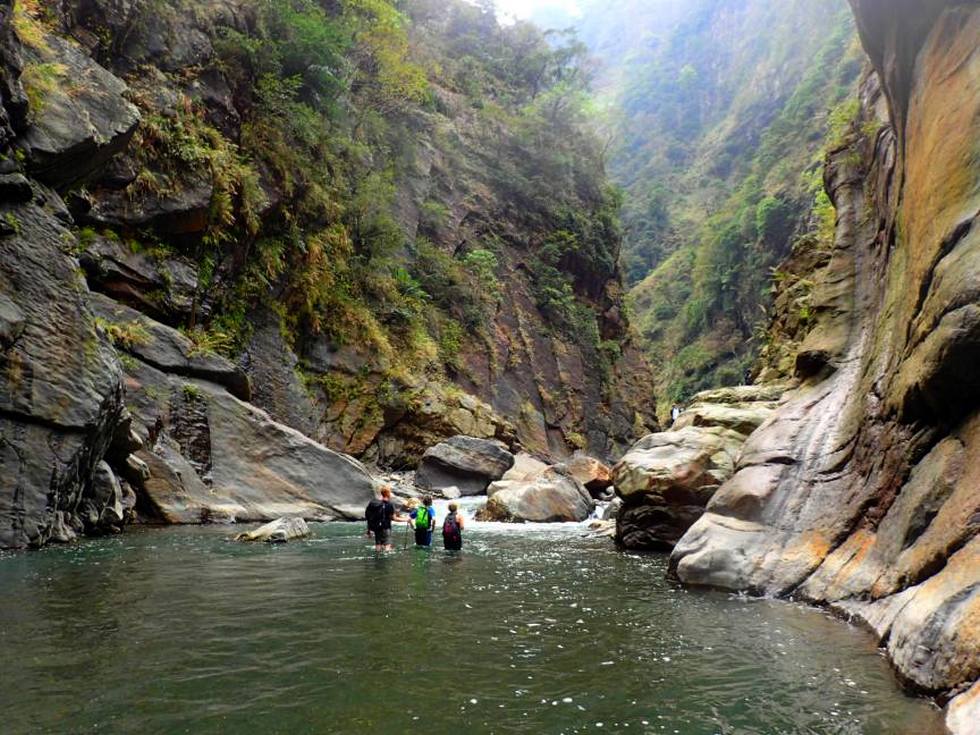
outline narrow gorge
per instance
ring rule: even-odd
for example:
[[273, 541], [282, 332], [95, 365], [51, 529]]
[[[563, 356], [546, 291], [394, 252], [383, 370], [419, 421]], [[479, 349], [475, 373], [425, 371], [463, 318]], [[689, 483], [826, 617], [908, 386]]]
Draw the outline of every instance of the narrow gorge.
[[[433, 732], [619, 732], [980, 733], [980, 2], [948, 0], [677, 0], [500, 4], [459, 0], [0, 0], [0, 588], [0, 643], [24, 668], [0, 675], [0, 704], [11, 732], [402, 732], [416, 727], [428, 701]], [[465, 519], [462, 552], [413, 547], [404, 521], [393, 529], [394, 552], [379, 552], [362, 536], [367, 504], [388, 486], [400, 514], [433, 495], [438, 530], [452, 503]], [[418, 656], [420, 635], [472, 656]], [[129, 631], [144, 657], [119, 648]], [[89, 668], [111, 693], [95, 695]], [[287, 545], [228, 543], [235, 536]]]

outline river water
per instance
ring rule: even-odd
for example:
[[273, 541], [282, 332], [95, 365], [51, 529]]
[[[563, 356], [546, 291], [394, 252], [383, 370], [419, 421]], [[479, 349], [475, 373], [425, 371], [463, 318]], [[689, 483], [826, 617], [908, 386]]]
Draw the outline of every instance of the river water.
[[0, 558], [0, 729], [7, 735], [23, 733], [670, 733], [683, 735], [765, 733], [928, 735], [944, 731], [935, 707], [901, 695], [887, 664], [866, 634], [811, 608], [720, 593], [683, 590], [664, 581], [665, 557], [616, 553], [608, 540], [583, 538], [583, 526], [470, 526], [461, 554], [410, 548], [376, 556], [357, 523], [314, 526], [314, 538], [282, 546], [229, 544], [227, 527], [137, 529], [120, 536]]

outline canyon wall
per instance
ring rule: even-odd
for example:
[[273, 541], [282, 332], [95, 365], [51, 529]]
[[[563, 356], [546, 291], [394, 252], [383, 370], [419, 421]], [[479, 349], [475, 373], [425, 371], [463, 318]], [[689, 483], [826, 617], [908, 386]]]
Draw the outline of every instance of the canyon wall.
[[797, 353], [795, 370], [801, 384], [745, 443], [733, 477], [719, 489], [703, 515], [677, 544], [671, 558], [671, 571], [681, 582], [797, 598], [827, 605], [863, 621], [878, 633], [900, 677], [915, 690], [948, 699], [964, 692], [950, 709], [950, 726], [974, 733], [980, 656], [980, 331], [980, 12], [977, 3], [852, 1], [860, 34], [874, 67], [861, 85], [861, 112], [847, 144], [830, 153], [824, 179], [837, 211], [836, 242], [812, 275], [814, 320]]
[[654, 425], [648, 366], [633, 343], [619, 270], [618, 198], [603, 176], [600, 147], [580, 109], [585, 91], [578, 50], [555, 49], [532, 27], [502, 28], [487, 9], [464, 3], [263, 2], [259, 0], [75, 0], [60, 3], [0, 2], [0, 548], [30, 546], [115, 530], [134, 518], [178, 522], [265, 520], [286, 512], [320, 520], [360, 515], [374, 482], [355, 457], [397, 470], [413, 466], [428, 446], [459, 433], [562, 458], [581, 448], [609, 457]]

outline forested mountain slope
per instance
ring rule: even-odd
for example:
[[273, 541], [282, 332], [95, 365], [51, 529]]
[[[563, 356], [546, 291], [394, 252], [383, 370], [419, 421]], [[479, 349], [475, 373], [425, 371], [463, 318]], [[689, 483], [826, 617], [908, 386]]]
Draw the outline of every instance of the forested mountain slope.
[[[788, 2], [709, 0], [686, 2], [620, 0], [587, 5], [578, 26], [582, 38], [599, 59], [598, 80], [609, 121], [611, 175], [625, 190], [623, 263], [632, 291], [632, 305], [647, 354], [655, 365], [661, 410], [701, 389], [744, 382], [765, 345], [758, 328], [768, 321], [774, 267], [795, 247], [827, 251], [834, 211], [822, 188], [821, 165], [824, 152], [836, 142], [854, 110], [855, 80], [863, 62], [850, 13], [843, 0], [792, 0]], [[768, 364], [786, 371], [785, 352], [773, 346]], [[810, 318], [806, 293], [795, 294], [800, 320]]]

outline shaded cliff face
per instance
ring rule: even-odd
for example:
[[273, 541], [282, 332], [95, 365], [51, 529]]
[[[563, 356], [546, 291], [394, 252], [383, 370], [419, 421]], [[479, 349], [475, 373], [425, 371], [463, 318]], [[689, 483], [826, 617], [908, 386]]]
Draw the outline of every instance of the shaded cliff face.
[[980, 455], [980, 384], [976, 370], [980, 353], [980, 150], [980, 10], [975, 3], [914, 3], [897, 12], [893, 3], [854, 1], [859, 28], [877, 72], [862, 83], [861, 118], [855, 123], [851, 143], [829, 155], [825, 183], [837, 209], [836, 240], [828, 260], [814, 273], [815, 326], [807, 332], [797, 353], [796, 372], [805, 382], [746, 443], [734, 477], [717, 492], [704, 515], [680, 541], [670, 561], [681, 581], [799, 597], [831, 605], [867, 621], [882, 637], [900, 675], [914, 687], [933, 694], [953, 694], [973, 683], [980, 672], [980, 483], [975, 458]]

